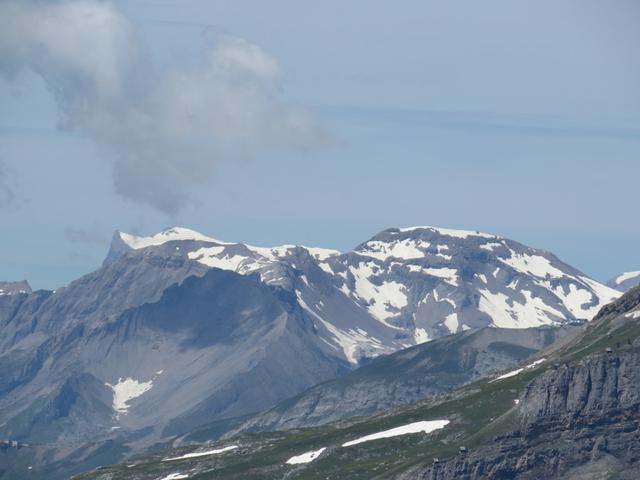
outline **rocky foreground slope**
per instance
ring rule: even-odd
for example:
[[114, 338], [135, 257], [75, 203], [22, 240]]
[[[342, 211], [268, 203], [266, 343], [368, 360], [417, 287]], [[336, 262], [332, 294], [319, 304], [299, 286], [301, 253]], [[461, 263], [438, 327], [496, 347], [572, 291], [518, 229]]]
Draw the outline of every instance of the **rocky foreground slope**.
[[495, 436], [488, 446], [481, 447], [447, 461], [413, 469], [397, 478], [409, 480], [482, 479], [513, 478], [530, 479], [553, 478], [573, 480], [614, 478], [636, 480], [640, 474], [640, 352], [596, 355], [577, 365], [562, 366], [542, 374], [526, 387], [519, 404], [510, 415], [519, 424], [517, 429]]

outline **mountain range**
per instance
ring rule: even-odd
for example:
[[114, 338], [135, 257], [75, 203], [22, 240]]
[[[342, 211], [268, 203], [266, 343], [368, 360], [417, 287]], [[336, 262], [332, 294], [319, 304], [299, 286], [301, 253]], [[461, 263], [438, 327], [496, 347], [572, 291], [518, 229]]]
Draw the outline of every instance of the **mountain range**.
[[[495, 235], [430, 227], [387, 229], [348, 252], [289, 245], [267, 248], [217, 240], [188, 229], [175, 227], [146, 238], [117, 232], [102, 267], [55, 291], [31, 291], [27, 283], [0, 283], [0, 437], [31, 445], [14, 458], [0, 457], [0, 470], [7, 479], [28, 471], [32, 477], [54, 478], [162, 445], [212, 422], [225, 421], [265, 410], [316, 385], [342, 376], [376, 358], [457, 333], [468, 339], [482, 328], [521, 329], [569, 326], [588, 322], [602, 306], [622, 293], [601, 284], [550, 254]], [[496, 356], [474, 374], [475, 363], [451, 383], [431, 388], [431, 394], [474, 380], [479, 374], [521, 360], [522, 350]], [[370, 413], [429, 393], [426, 387], [366, 410], [353, 403], [353, 413]], [[429, 370], [419, 370], [425, 380], [437, 384]], [[531, 338], [527, 352], [543, 348]]]
[[101, 468], [79, 476], [77, 480], [131, 480], [194, 478], [261, 480], [289, 479], [446, 480], [520, 479], [559, 478], [572, 480], [593, 479], [636, 479], [640, 468], [640, 419], [640, 286], [601, 309], [593, 321], [558, 339], [551, 345], [502, 372], [489, 374], [478, 380], [443, 394], [428, 397], [370, 416], [354, 417], [310, 428], [236, 434], [221, 441], [186, 444], [136, 458], [126, 464]]

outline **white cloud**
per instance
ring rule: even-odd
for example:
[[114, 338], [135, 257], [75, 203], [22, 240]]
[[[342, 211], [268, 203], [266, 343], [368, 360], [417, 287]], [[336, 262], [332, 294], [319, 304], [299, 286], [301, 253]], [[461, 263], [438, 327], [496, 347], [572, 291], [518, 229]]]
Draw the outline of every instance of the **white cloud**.
[[10, 77], [23, 70], [31, 70], [42, 76], [55, 97], [64, 126], [84, 132], [93, 139], [104, 157], [112, 162], [115, 188], [125, 198], [148, 204], [169, 213], [177, 211], [187, 200], [189, 188], [210, 179], [219, 160], [251, 156], [263, 148], [308, 148], [321, 144], [323, 136], [311, 115], [303, 110], [284, 103], [278, 98], [277, 87], [282, 73], [278, 63], [259, 47], [236, 37], [224, 36], [209, 38], [209, 48], [201, 65], [192, 67], [158, 65], [145, 53], [145, 49], [131, 22], [109, 1], [91, 0], [65, 0], [53, 2], [30, 0], [0, 0], [0, 71]]

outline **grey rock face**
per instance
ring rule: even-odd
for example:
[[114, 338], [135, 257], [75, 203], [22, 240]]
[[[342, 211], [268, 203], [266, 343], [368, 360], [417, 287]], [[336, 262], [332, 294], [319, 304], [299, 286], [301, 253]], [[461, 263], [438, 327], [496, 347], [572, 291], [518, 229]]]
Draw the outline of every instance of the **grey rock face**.
[[27, 280], [22, 280], [24, 281], [12, 282], [0, 281], [0, 296], [5, 295], [9, 295], [28, 294], [32, 292], [32, 290]]
[[[126, 255], [112, 261], [101, 270], [55, 292], [38, 292], [28, 295], [2, 297], [2, 352], [0, 356], [0, 436], [34, 445], [31, 451], [46, 463], [74, 456], [90, 442], [94, 445], [126, 441], [135, 450], [212, 420], [261, 410], [326, 379], [337, 377], [349, 367], [315, 336], [313, 323], [304, 315], [291, 292], [263, 284], [257, 275], [244, 276], [217, 269], [202, 269], [192, 261], [147, 253]], [[116, 461], [119, 457], [99, 457], [86, 462]], [[48, 472], [51, 478], [69, 471]], [[38, 460], [32, 458], [29, 464], [38, 466]], [[16, 478], [13, 470], [6, 478]]]
[[640, 470], [640, 382], [640, 353], [631, 352], [618, 355], [603, 355], [592, 357], [575, 367], [563, 367], [543, 373], [527, 387], [515, 412], [520, 424], [519, 429], [496, 439], [492, 445], [476, 449], [446, 462], [416, 469], [398, 477], [402, 479], [473, 479], [516, 478], [520, 479], [551, 478], [573, 479], [596, 478], [636, 479]]
[[316, 386], [294, 398], [285, 401], [268, 411], [251, 418], [225, 436], [229, 437], [243, 431], [271, 431], [314, 426], [349, 417], [369, 415], [458, 387], [494, 372], [511, 367], [571, 332], [571, 327], [542, 327], [530, 329], [506, 329], [486, 328], [476, 331], [463, 332], [420, 345], [377, 359], [345, 376]]
[[171, 228], [152, 237], [137, 237], [116, 233], [107, 263], [122, 256], [152, 250], [156, 254], [191, 260], [205, 268], [221, 268], [245, 275], [258, 274], [263, 282], [295, 293], [298, 303], [314, 323], [320, 337], [351, 364], [456, 332], [490, 326], [505, 328], [527, 328], [545, 325], [556, 325], [590, 320], [600, 307], [622, 294], [592, 280], [550, 254], [495, 235], [430, 227], [385, 230], [346, 254], [324, 249], [285, 245], [269, 249], [211, 239], [189, 229]]

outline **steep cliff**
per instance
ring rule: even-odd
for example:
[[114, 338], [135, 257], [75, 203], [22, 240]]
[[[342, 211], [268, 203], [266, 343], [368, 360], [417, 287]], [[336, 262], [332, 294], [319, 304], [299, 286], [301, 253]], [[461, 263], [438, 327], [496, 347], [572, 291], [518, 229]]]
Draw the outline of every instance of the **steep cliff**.
[[462, 453], [448, 461], [414, 469], [398, 477], [403, 480], [414, 479], [442, 480], [453, 479], [548, 479], [552, 478], [573, 479], [638, 479], [640, 463], [640, 351], [631, 351], [617, 355], [612, 353], [594, 356], [574, 366], [563, 366], [544, 372], [527, 386], [511, 416], [516, 418], [519, 426], [510, 432], [495, 437], [489, 445]]

